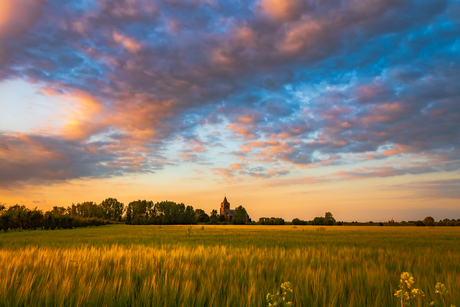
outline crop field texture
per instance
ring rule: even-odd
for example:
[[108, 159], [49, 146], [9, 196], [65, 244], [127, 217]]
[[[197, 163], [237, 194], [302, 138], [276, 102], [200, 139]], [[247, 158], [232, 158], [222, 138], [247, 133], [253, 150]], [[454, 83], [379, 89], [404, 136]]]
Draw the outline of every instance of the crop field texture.
[[[436, 298], [434, 286], [438, 281], [444, 283], [450, 292], [449, 299], [455, 305], [460, 305], [460, 228], [436, 227], [325, 227], [321, 232], [317, 226], [159, 226], [140, 226], [113, 225], [84, 229], [11, 232], [0, 234], [0, 306], [266, 306], [266, 294], [277, 292], [282, 282], [289, 281], [293, 284], [292, 300], [295, 306], [397, 306], [398, 301], [394, 294], [398, 288], [400, 274], [404, 271], [412, 272], [415, 279], [415, 287], [422, 289], [429, 298]], [[420, 301], [417, 306], [428, 305]]]

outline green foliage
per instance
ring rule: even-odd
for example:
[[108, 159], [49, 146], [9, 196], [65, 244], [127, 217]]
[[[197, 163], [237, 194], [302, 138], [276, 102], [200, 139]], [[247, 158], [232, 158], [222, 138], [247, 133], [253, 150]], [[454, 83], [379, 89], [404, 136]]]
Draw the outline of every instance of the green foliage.
[[325, 213], [324, 224], [327, 225], [334, 225], [336, 221], [335, 220], [331, 212], [327, 212]]
[[285, 224], [285, 220], [281, 218], [277, 218], [273, 217], [270, 218], [262, 217], [260, 218], [259, 219], [258, 224], [263, 225], [283, 225]]
[[106, 219], [116, 221], [120, 221], [122, 220], [122, 216], [125, 210], [124, 205], [124, 204], [120, 202], [115, 198], [108, 198], [101, 202], [100, 206], [102, 210], [103, 218]]
[[308, 222], [303, 220], [301, 220], [297, 218], [296, 218], [292, 220], [292, 224], [295, 225], [308, 225]]
[[315, 217], [313, 221], [313, 225], [325, 225], [326, 223], [325, 218], [323, 217]]
[[212, 224], [217, 224], [219, 223], [219, 219], [217, 210], [213, 209], [211, 212], [211, 215], [209, 217], [209, 223]]
[[133, 201], [128, 204], [127, 213], [127, 224], [134, 224], [138, 225], [140, 224], [144, 225], [153, 223], [153, 220], [156, 215], [154, 205], [152, 201], [142, 200], [136, 200], [138, 201]]
[[6, 230], [9, 229], [34, 229], [39, 228], [43, 226], [43, 211], [36, 209], [30, 209], [25, 206], [15, 205], [3, 209], [0, 214], [0, 229]]
[[77, 216], [71, 216], [65, 208], [56, 206], [51, 210], [44, 213], [36, 208], [34, 209], [30, 209], [25, 206], [14, 205], [2, 210], [0, 216], [0, 229], [5, 231], [9, 229], [67, 229], [77, 227], [98, 226], [107, 224], [108, 222], [102, 219], [96, 218], [84, 218]]
[[197, 223], [195, 213], [194, 215], [194, 210], [192, 206], [187, 206], [185, 210], [184, 219], [184, 224], [192, 225]]
[[426, 217], [423, 221], [424, 225], [429, 226], [433, 226], [435, 221], [434, 222], [434, 218], [430, 216]]
[[196, 224], [196, 217], [192, 206], [186, 206], [182, 203], [177, 203], [170, 201], [162, 201], [154, 204], [152, 201], [138, 200], [139, 201], [134, 201], [129, 204], [126, 210], [126, 223], [133, 225], [142, 225], [153, 224], [160, 225], [183, 224]]
[[85, 218], [102, 218], [104, 217], [102, 208], [94, 202], [90, 201], [85, 201], [87, 202], [79, 203], [76, 205], [73, 204], [66, 209], [63, 208], [64, 207], [59, 207], [62, 209], [57, 209], [60, 211], [66, 210], [69, 215], [73, 216], [77, 216]]
[[292, 296], [293, 290], [292, 286], [290, 282], [285, 282], [281, 284], [281, 295], [279, 291], [274, 294], [268, 293], [266, 297], [267, 303], [269, 307], [284, 307], [284, 306], [288, 307], [292, 307], [293, 305], [292, 301], [290, 300], [289, 296]]
[[200, 209], [196, 209], [195, 212], [195, 214], [197, 222], [203, 223], [209, 222], [209, 217], [205, 212], [204, 210]]
[[245, 224], [246, 220], [246, 211], [244, 207], [243, 206], [239, 206], [235, 208], [235, 212], [231, 222], [235, 225], [240, 225]]

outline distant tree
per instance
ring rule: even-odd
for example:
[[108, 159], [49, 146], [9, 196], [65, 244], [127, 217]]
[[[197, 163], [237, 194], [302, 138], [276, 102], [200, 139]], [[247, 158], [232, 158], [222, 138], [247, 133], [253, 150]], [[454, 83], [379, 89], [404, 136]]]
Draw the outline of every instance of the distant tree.
[[426, 217], [423, 221], [423, 223], [427, 226], [434, 226], [434, 218], [430, 216]]
[[[157, 212], [160, 216], [164, 216], [163, 220], [163, 224], [196, 224], [196, 217], [195, 212], [192, 206], [186, 206], [182, 203], [177, 203], [170, 201], [164, 201], [155, 205], [155, 208], [157, 208]], [[166, 217], [171, 216], [168, 218]], [[161, 206], [158, 205], [161, 204]]]
[[95, 217], [100, 218], [104, 217], [102, 212], [101, 207], [94, 202], [90, 201], [85, 201], [87, 202], [79, 203], [76, 205], [72, 204], [72, 207], [68, 207], [67, 210], [68, 213], [73, 216], [78, 216], [86, 218], [91, 218]]
[[325, 225], [333, 225], [335, 222], [335, 220], [331, 212], [327, 212], [325, 213], [325, 217], [324, 219]]
[[315, 217], [313, 221], [313, 225], [325, 225], [325, 218], [323, 217]]
[[5, 204], [1, 203], [0, 204], [0, 211], [2, 211], [6, 209], [6, 208]]
[[217, 224], [219, 222], [219, 218], [218, 215], [217, 210], [213, 209], [211, 212], [211, 214], [209, 218], [209, 222], [212, 224]]
[[209, 217], [205, 212], [203, 209], [196, 209], [195, 212], [197, 222], [207, 222], [209, 221]]
[[55, 215], [63, 215], [67, 214], [67, 212], [66, 208], [62, 207], [54, 206], [52, 210], [50, 212]]
[[104, 219], [112, 220], [121, 221], [121, 218], [124, 212], [124, 205], [115, 198], [108, 198], [103, 201], [102, 201], [100, 205]]
[[292, 220], [292, 224], [295, 225], [307, 225], [308, 223], [307, 221], [301, 220], [297, 218], [296, 218]]
[[264, 217], [260, 217], [258, 221], [258, 224], [262, 225], [266, 225], [268, 218]]
[[235, 224], [245, 224], [246, 218], [246, 211], [244, 207], [242, 206], [238, 206], [240, 207], [235, 208], [235, 212], [233, 217], [232, 219], [232, 223]]
[[30, 209], [24, 206], [16, 205], [3, 210], [0, 215], [0, 229], [4, 230], [21, 228], [24, 229], [35, 229], [39, 228], [50, 229], [81, 227], [103, 225], [108, 223], [106, 221], [96, 218], [90, 218], [74, 217], [69, 214], [69, 210], [63, 207], [53, 207], [53, 209], [44, 213], [36, 208]]
[[195, 209], [195, 214], [197, 218], [197, 220], [200, 215], [205, 213], [206, 212], [202, 209]]
[[133, 224], [139, 225], [140, 224], [148, 224], [152, 223], [152, 218], [155, 216], [154, 205], [152, 201], [142, 200], [136, 200], [138, 201], [133, 201], [128, 204], [127, 212], [129, 211], [130, 218], [127, 217], [127, 223]]
[[226, 221], [226, 217], [225, 214], [220, 214], [218, 217], [220, 222], [225, 222]]
[[187, 206], [185, 210], [184, 219], [184, 224], [188, 224], [188, 225], [192, 224], [196, 224], [197, 223], [196, 216], [194, 210], [192, 206]]
[[130, 203], [126, 208], [126, 224], [131, 224], [132, 220], [132, 216], [133, 212], [132, 211], [133, 209]]

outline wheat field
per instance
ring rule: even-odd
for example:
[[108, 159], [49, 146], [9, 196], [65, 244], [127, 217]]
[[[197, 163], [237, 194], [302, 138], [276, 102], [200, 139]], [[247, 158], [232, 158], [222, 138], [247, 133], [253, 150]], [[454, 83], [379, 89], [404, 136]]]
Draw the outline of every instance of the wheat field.
[[178, 226], [141, 226], [112, 225], [103, 227], [63, 230], [10, 232], [0, 234], [0, 306], [266, 306], [265, 294], [277, 292], [281, 283], [289, 280], [293, 286], [292, 300], [295, 306], [397, 306], [397, 300], [393, 295], [398, 288], [400, 272], [407, 271], [414, 275], [417, 287], [422, 289], [430, 297], [435, 297], [434, 286], [438, 281], [443, 282], [451, 293], [449, 299], [455, 304], [460, 305], [460, 228], [436, 227], [325, 227], [321, 232], [317, 226]]

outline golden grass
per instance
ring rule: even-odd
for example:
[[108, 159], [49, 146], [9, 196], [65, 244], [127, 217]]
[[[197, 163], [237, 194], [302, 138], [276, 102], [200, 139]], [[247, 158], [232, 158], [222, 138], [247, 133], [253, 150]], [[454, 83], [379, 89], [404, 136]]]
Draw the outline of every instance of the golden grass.
[[188, 226], [136, 226], [117, 225], [108, 227], [54, 231], [31, 231], [0, 234], [0, 306], [266, 306], [265, 297], [267, 293], [275, 293], [282, 282], [289, 281], [293, 284], [293, 301], [295, 306], [396, 306], [398, 300], [393, 295], [398, 288], [400, 272], [411, 271], [418, 282], [417, 286], [431, 296], [435, 296], [433, 286], [437, 281], [443, 282], [449, 290], [454, 302], [460, 302], [460, 228], [372, 227], [326, 227], [326, 231], [315, 231], [319, 227], [267, 226], [204, 226], [193, 226], [191, 238], [187, 236]]

